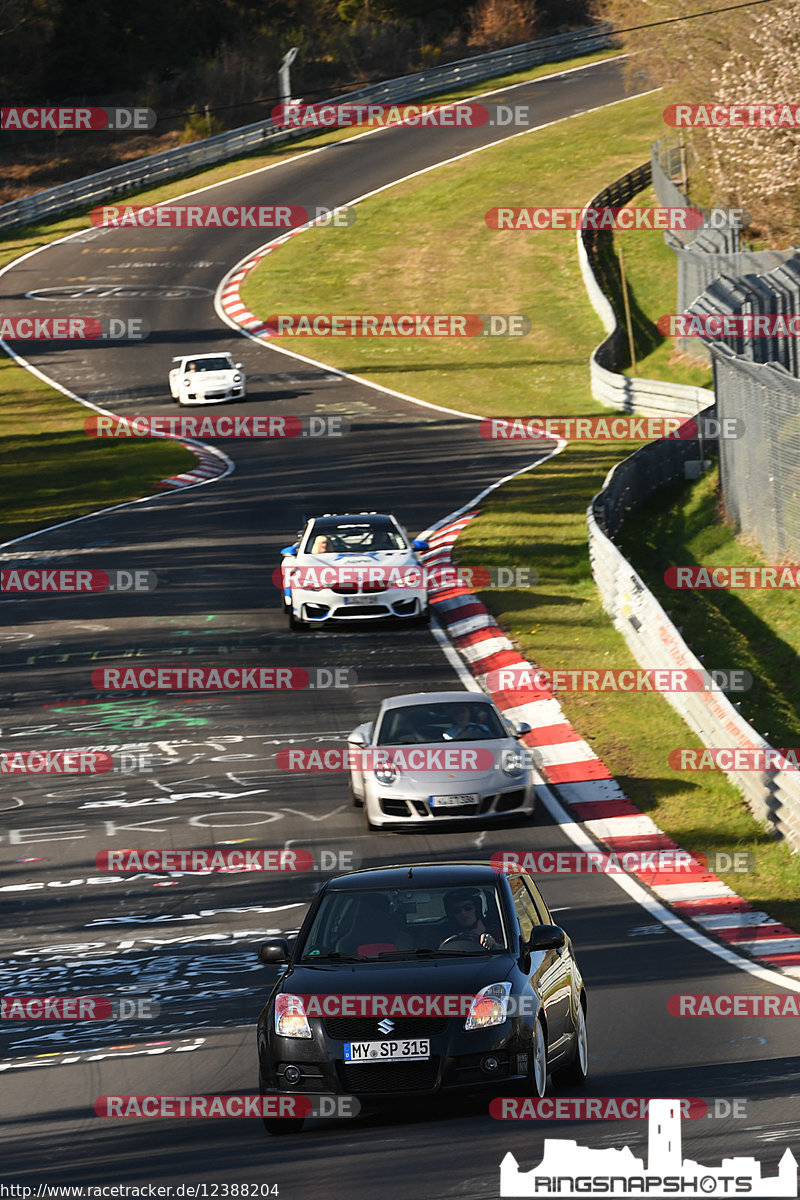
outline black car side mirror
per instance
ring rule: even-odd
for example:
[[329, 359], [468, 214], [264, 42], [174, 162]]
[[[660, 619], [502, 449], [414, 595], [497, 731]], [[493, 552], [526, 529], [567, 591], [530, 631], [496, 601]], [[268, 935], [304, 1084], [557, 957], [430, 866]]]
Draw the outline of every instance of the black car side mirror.
[[264, 943], [259, 947], [258, 956], [262, 964], [267, 965], [271, 965], [277, 963], [284, 963], [289, 961], [290, 954], [288, 942], [283, 938], [274, 938]]
[[526, 949], [532, 952], [559, 948], [565, 945], [566, 941], [565, 931], [557, 925], [541, 925], [533, 928], [530, 936], [525, 943]]

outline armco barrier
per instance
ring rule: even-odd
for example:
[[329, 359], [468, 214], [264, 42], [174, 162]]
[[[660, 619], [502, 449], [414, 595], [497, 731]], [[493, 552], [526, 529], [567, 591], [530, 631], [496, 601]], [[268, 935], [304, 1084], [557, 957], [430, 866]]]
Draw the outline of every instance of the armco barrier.
[[[639, 449], [613, 468], [587, 510], [590, 563], [604, 608], [641, 666], [700, 670], [705, 666], [690, 650], [660, 604], [612, 540], [620, 531], [628, 512], [641, 505], [654, 490], [684, 474], [684, 463], [705, 453], [693, 440], [660, 440]], [[687, 392], [695, 392], [695, 403], [708, 416], [714, 416], [713, 394], [706, 389], [681, 389], [684, 395], [674, 393], [675, 386], [619, 377], [596, 362], [602, 353], [614, 362], [614, 334], [618, 327], [613, 308], [597, 280], [591, 266], [595, 245], [588, 251], [583, 241], [588, 231], [579, 231], [578, 244], [582, 270], [589, 296], [609, 335], [592, 356], [592, 391], [596, 399], [622, 407], [633, 411], [695, 415], [686, 409]], [[665, 698], [707, 747], [767, 748], [770, 744], [747, 723], [721, 690], [715, 688], [712, 692], [664, 693]], [[753, 814], [796, 851], [800, 849], [800, 775], [796, 772], [728, 772], [728, 777], [743, 794]], [[593, 205], [623, 203], [632, 196], [635, 184], [646, 176], [640, 167], [592, 200]], [[601, 371], [612, 378], [604, 398], [595, 387], [604, 380]], [[654, 396], [659, 408], [649, 407]]]
[[[577, 234], [578, 256], [584, 282], [592, 305], [603, 323], [607, 336], [592, 353], [590, 361], [591, 390], [593, 398], [605, 406], [640, 415], [692, 417], [714, 402], [713, 393], [705, 388], [626, 376], [617, 370], [623, 356], [622, 332], [615, 310], [599, 283], [594, 270], [600, 257], [613, 241], [609, 230], [579, 229]], [[588, 202], [591, 207], [616, 206], [624, 205], [651, 182], [651, 164], [645, 163], [625, 175], [600, 192]]]
[[[223, 133], [207, 139], [123, 164], [75, 181], [38, 192], [30, 196], [0, 206], [0, 228], [11, 228], [86, 206], [145, 187], [156, 185], [205, 167], [282, 142], [315, 135], [320, 131], [312, 129], [281, 129], [270, 119]], [[609, 25], [598, 26], [491, 52], [376, 84], [321, 102], [327, 104], [365, 102], [393, 104], [459, 88], [470, 83], [520, 71], [546, 62], [557, 62], [578, 54], [589, 53], [613, 45]]]

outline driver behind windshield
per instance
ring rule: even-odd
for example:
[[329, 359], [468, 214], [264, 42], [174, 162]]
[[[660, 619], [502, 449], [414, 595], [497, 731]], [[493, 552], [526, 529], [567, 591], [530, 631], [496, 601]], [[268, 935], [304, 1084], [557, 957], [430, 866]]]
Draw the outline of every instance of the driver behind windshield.
[[489, 950], [502, 947], [503, 943], [500, 928], [493, 924], [489, 929], [485, 923], [486, 915], [482, 893], [474, 889], [458, 889], [445, 894], [444, 907], [452, 928], [440, 945], [440, 949], [450, 939], [455, 938], [478, 942], [485, 949]]
[[453, 723], [441, 736], [446, 740], [468, 740], [477, 737], [491, 736], [491, 731], [488, 726], [483, 720], [483, 714], [475, 704], [465, 704], [460, 706], [455, 710]]

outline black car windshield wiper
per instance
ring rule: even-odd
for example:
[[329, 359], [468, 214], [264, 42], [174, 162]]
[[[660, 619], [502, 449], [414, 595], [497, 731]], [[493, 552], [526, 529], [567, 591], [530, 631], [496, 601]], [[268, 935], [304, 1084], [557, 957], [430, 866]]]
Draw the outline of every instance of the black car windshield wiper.
[[313, 953], [309, 955], [304, 955], [300, 961], [304, 963], [310, 963], [330, 961], [354, 962], [367, 961], [364, 956], [341, 954], [343, 953], [333, 951], [324, 953]]

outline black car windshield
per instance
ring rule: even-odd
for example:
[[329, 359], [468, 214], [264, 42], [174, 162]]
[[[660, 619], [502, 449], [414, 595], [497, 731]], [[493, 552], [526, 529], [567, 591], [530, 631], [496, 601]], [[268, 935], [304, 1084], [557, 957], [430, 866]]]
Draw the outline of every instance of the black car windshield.
[[226, 357], [214, 357], [187, 361], [185, 365], [185, 370], [204, 371], [222, 371], [232, 369], [232, 364]]
[[407, 549], [407, 543], [397, 528], [388, 520], [374, 521], [338, 521], [327, 519], [315, 520], [306, 542], [306, 550], [315, 553], [361, 554], [376, 551], [394, 551]]
[[404, 706], [387, 710], [381, 721], [376, 740], [376, 745], [397, 745], [430, 743], [454, 741], [500, 739], [510, 737], [509, 731], [504, 728], [493, 707], [485, 702], [459, 701]]
[[305, 963], [420, 958], [443, 955], [466, 956], [505, 952], [507, 944], [497, 889], [494, 885], [328, 891], [323, 897], [310, 929], [300, 949], [299, 960]]

